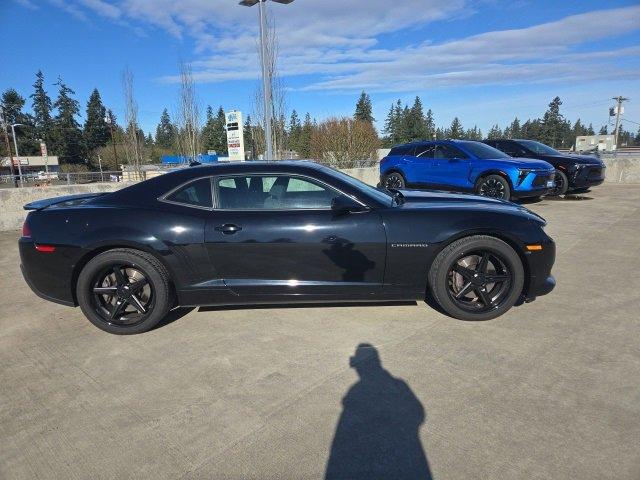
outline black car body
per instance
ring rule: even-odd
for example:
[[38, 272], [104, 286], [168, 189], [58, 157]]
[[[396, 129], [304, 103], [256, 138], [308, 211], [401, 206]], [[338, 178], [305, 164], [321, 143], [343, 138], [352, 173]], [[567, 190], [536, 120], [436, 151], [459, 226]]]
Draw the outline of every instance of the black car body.
[[605, 179], [606, 168], [603, 162], [595, 156], [587, 155], [564, 154], [546, 145], [532, 140], [512, 139], [486, 139], [485, 143], [513, 157], [524, 157], [545, 160], [564, 176], [556, 175], [556, 194], [562, 194], [574, 190], [586, 189], [603, 183]]
[[[550, 271], [555, 257], [555, 243], [543, 232], [544, 220], [519, 205], [472, 195], [406, 191], [390, 192], [378, 190], [335, 170], [306, 161], [296, 162], [248, 162], [186, 168], [110, 193], [62, 197], [31, 203], [19, 245], [24, 277], [34, 292], [45, 299], [71, 306], [80, 305], [87, 316], [101, 328], [116, 333], [135, 333], [151, 327], [142, 320], [119, 325], [121, 304], [134, 305], [141, 315], [162, 303], [164, 311], [177, 305], [184, 306], [424, 299], [435, 261], [454, 243], [476, 241], [476, 260], [466, 259], [466, 267], [459, 267], [458, 288], [482, 288], [472, 272], [475, 263], [480, 276], [507, 284], [513, 291], [513, 299], [528, 300], [550, 292], [555, 283]], [[147, 280], [146, 308], [137, 307], [141, 300], [127, 293]], [[502, 313], [497, 303], [487, 310], [479, 309], [471, 319], [492, 318]], [[478, 240], [486, 237], [489, 244], [486, 262]], [[464, 313], [450, 312], [463, 319]], [[93, 296], [84, 290], [94, 288]]]

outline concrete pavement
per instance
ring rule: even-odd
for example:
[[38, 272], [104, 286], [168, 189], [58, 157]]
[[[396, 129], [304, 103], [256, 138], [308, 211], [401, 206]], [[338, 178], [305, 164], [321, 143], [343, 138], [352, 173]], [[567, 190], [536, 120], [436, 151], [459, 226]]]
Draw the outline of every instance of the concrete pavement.
[[[15, 231], [0, 234], [0, 479], [83, 478], [323, 478], [329, 464], [328, 475], [367, 478], [382, 470], [407, 473], [402, 477], [448, 479], [472, 478], [639, 479], [640, 469], [640, 276], [640, 185], [603, 185], [575, 200], [544, 200], [527, 206], [549, 220], [547, 231], [557, 240], [556, 291], [490, 322], [468, 323], [448, 318], [421, 304], [401, 306], [194, 310], [150, 333], [126, 337], [111, 336], [95, 328], [77, 310], [45, 302], [30, 292], [20, 276]], [[350, 367], [350, 357], [355, 355], [358, 371]], [[381, 364], [372, 360], [377, 351]]]

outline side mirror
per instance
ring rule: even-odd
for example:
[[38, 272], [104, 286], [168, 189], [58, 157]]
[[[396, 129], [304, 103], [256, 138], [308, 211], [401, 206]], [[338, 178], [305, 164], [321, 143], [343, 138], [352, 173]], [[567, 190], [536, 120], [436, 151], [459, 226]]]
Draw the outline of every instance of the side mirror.
[[333, 198], [331, 204], [331, 208], [334, 213], [339, 214], [344, 214], [352, 212], [362, 211], [366, 208], [358, 203], [352, 199], [344, 195], [340, 195]]

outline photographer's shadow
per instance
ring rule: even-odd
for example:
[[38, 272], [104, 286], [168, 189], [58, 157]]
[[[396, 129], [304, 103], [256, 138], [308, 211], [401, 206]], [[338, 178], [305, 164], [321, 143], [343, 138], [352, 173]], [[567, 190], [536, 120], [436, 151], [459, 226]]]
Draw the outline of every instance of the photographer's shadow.
[[356, 370], [360, 378], [349, 390], [343, 400], [343, 411], [338, 422], [325, 474], [325, 479], [432, 479], [428, 462], [419, 437], [419, 429], [425, 418], [424, 408], [407, 384], [402, 380], [394, 377], [382, 367], [377, 349], [369, 344], [359, 344], [349, 365]]

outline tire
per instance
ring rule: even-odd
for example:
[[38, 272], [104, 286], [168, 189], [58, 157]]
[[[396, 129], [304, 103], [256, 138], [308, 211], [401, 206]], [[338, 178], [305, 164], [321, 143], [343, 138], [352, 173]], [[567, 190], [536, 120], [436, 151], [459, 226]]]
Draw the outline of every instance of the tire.
[[550, 190], [547, 194], [549, 196], [558, 196], [566, 194], [568, 189], [568, 179], [565, 173], [557, 169], [555, 173], [554, 184], [554, 188]]
[[135, 249], [113, 249], [98, 255], [89, 261], [80, 272], [76, 288], [77, 299], [83, 313], [98, 328], [113, 334], [136, 334], [150, 330], [162, 320], [173, 305], [173, 297], [168, 273], [159, 261], [150, 254]]
[[389, 188], [398, 189], [402, 189], [406, 188], [406, 181], [402, 174], [395, 171], [383, 176], [381, 182], [382, 187]]
[[476, 193], [479, 195], [506, 200], [510, 200], [511, 196], [511, 190], [508, 182], [502, 175], [493, 174], [482, 178], [477, 182]]
[[[524, 269], [520, 258], [513, 248], [503, 241], [491, 236], [478, 235], [463, 238], [450, 244], [439, 253], [431, 266], [428, 277], [428, 286], [433, 298], [446, 314], [461, 320], [472, 321], [481, 321], [493, 319], [507, 312], [520, 298], [524, 284]], [[487, 260], [482, 270], [482, 260], [486, 254]], [[487, 280], [495, 279], [493, 283]]]

